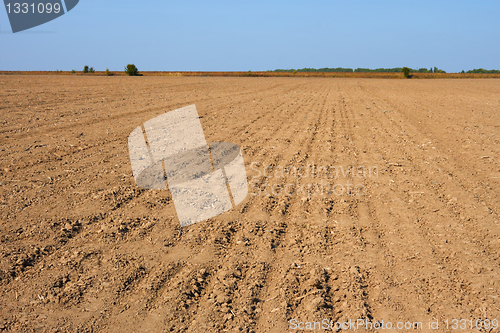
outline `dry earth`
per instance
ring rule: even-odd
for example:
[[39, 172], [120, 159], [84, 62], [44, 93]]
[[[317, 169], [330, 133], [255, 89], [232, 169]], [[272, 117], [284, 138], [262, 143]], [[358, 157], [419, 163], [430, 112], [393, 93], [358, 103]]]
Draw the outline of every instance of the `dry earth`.
[[[479, 332], [475, 329], [451, 330], [452, 320], [500, 319], [500, 204], [500, 87], [498, 79], [414, 80], [283, 78], [0, 76], [0, 332], [294, 332], [291, 322], [366, 320], [374, 323], [423, 322], [422, 332]], [[128, 156], [127, 137], [134, 128], [159, 114], [192, 104], [197, 106], [208, 142], [221, 141], [237, 143], [243, 150], [250, 185], [248, 198], [238, 207], [213, 219], [180, 229], [169, 190], [142, 190], [135, 185]], [[439, 330], [428, 329], [429, 320], [439, 320]], [[336, 185], [329, 194], [327, 184]]]

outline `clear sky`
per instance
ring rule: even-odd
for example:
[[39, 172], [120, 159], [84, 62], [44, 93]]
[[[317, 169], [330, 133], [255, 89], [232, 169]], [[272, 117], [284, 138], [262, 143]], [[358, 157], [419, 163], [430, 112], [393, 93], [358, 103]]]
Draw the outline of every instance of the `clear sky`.
[[82, 70], [84, 65], [92, 66], [97, 70], [122, 70], [126, 64], [133, 63], [142, 71], [255, 71], [281, 68], [362, 67], [366, 68], [397, 67], [428, 68], [436, 66], [448, 72], [454, 72], [476, 68], [500, 69], [500, 1], [496, 0], [423, 0], [345, 1], [267, 0], [230, 0], [226, 1], [192, 0], [177, 1], [161, 0], [140, 1], [122, 0], [80, 0], [79, 4], [70, 12], [57, 19], [24, 32], [12, 34], [4, 5], [0, 9], [0, 70]]

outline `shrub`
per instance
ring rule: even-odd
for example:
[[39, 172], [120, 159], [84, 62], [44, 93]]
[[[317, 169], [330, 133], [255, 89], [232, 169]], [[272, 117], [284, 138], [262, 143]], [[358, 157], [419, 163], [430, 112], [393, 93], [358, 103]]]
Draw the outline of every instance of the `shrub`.
[[106, 72], [105, 72], [107, 76], [111, 76], [114, 75], [113, 72], [109, 71], [109, 69], [106, 69]]
[[404, 77], [409, 78], [411, 78], [410, 72], [410, 68], [406, 67], [403, 67], [402, 70]]
[[134, 64], [128, 64], [125, 68], [125, 73], [129, 75], [130, 76], [139, 76], [139, 74], [138, 70]]
[[95, 73], [95, 71], [93, 67], [90, 67], [89, 69], [89, 73]]
[[77, 72], [74, 70], [72, 70], [71, 73], [73, 73], [73, 74]]
[[88, 73], [89, 71], [89, 67], [88, 66], [84, 66], [83, 73]]

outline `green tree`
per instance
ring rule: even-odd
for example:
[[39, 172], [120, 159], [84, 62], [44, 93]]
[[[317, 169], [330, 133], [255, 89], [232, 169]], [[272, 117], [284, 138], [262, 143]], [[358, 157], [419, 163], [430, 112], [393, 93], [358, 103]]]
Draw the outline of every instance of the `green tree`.
[[114, 74], [110, 71], [108, 70], [110, 69], [106, 69], [106, 72], [105, 72], [107, 76], [111, 76]]
[[90, 67], [88, 71], [90, 73], [95, 73], [95, 71], [93, 67]]
[[139, 72], [135, 65], [133, 64], [128, 64], [125, 68], [125, 73], [129, 75], [130, 76], [139, 76]]
[[402, 70], [404, 77], [409, 78], [411, 78], [410, 72], [411, 72], [410, 68], [406, 67], [403, 67]]
[[89, 67], [88, 66], [84, 66], [83, 73], [88, 73], [89, 71]]

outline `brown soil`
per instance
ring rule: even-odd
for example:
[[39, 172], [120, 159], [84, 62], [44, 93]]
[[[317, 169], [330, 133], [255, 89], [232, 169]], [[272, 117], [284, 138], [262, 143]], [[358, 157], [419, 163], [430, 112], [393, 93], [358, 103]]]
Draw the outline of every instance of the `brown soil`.
[[[443, 320], [464, 319], [500, 319], [500, 201], [500, 86], [498, 80], [401, 80], [302, 78], [117, 77], [22, 76], [0, 76], [0, 332], [293, 332], [289, 320], [300, 322], [358, 320], [423, 323], [422, 332], [428, 332], [428, 321], [439, 319], [439, 332], [447, 331]], [[208, 142], [223, 141], [237, 143], [243, 150], [250, 186], [248, 198], [235, 209], [207, 221], [180, 229], [169, 190], [142, 190], [135, 185], [128, 156], [127, 137], [134, 128], [162, 113], [192, 104], [197, 106]], [[355, 166], [357, 174], [324, 177], [319, 166], [345, 170]], [[318, 185], [308, 192], [306, 186], [324, 181], [339, 185], [336, 193], [317, 193]], [[286, 194], [278, 187], [299, 182], [305, 189]], [[307, 166], [316, 165], [316, 173], [279, 172]], [[364, 192], [340, 193], [349, 183], [361, 185]], [[265, 169], [270, 177], [259, 176]]]

